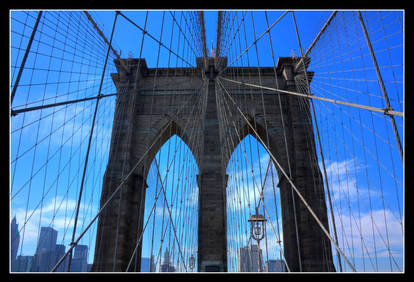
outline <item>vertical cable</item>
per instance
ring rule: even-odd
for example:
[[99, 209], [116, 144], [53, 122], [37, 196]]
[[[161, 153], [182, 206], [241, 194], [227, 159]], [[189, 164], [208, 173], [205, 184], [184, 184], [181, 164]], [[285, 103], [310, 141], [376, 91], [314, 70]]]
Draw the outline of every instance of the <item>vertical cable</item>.
[[[334, 230], [334, 234], [336, 242], [338, 243], [336, 228], [335, 219], [333, 212], [331, 199], [329, 186], [325, 164], [325, 162], [321, 144], [319, 130], [316, 118], [315, 109], [314, 110], [313, 99], [310, 100], [311, 105], [313, 121], [315, 125], [316, 132], [322, 164], [325, 180], [327, 193], [328, 195], [328, 200], [330, 207], [332, 222]], [[297, 38], [302, 58], [305, 59], [302, 47], [294, 13], [292, 10], [292, 16], [295, 28]], [[303, 68], [306, 84], [306, 91], [310, 96], [311, 94], [307, 72], [306, 67]], [[342, 264], [338, 249], [337, 251], [338, 263], [342, 273]], [[304, 64], [305, 67], [305, 63]]]
[[[392, 110], [392, 108], [389, 99], [382, 77], [381, 73], [379, 69], [375, 54], [372, 46], [371, 41], [369, 36], [362, 16], [360, 11], [357, 11], [358, 16], [366, 41], [371, 57], [372, 61], [374, 65], [379, 85], [383, 94], [384, 99], [388, 110]], [[404, 162], [404, 157], [403, 150], [395, 120], [393, 115], [389, 115], [393, 129], [396, 141], [397, 144], [399, 149], [400, 155], [402, 162]]]
[[10, 106], [13, 102], [14, 96], [20, 81], [20, 78], [23, 72], [28, 55], [30, 51], [33, 40], [36, 33], [39, 22], [42, 15], [42, 11], [39, 11], [38, 14], [37, 18], [30, 37], [24, 56], [22, 60], [16, 80], [13, 86], [12, 93], [11, 91]]
[[[93, 133], [95, 125], [96, 116], [102, 88], [107, 62], [110, 50], [110, 43], [111, 44], [115, 28], [116, 20], [117, 20], [118, 12], [116, 12], [115, 15], [109, 44], [107, 50], [106, 58], [102, 72], [101, 80], [96, 101], [93, 119], [89, 137], [88, 145], [86, 154], [81, 183], [77, 204], [76, 208], [76, 212], [72, 237], [71, 245], [76, 244], [74, 240], [75, 238], [77, 224], [82, 195], [84, 184], [89, 155]], [[71, 265], [72, 259], [72, 251], [70, 251], [68, 263], [68, 272], [70, 272]]]

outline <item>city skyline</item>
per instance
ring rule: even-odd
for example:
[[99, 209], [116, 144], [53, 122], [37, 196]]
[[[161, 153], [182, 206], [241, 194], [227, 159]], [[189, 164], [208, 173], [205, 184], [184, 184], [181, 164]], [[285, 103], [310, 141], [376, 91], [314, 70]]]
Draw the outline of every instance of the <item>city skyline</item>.
[[258, 245], [252, 244], [248, 246], [240, 247], [238, 250], [238, 264], [237, 271], [240, 272], [263, 272], [264, 270], [263, 256], [262, 251]]
[[[20, 237], [17, 220], [14, 216], [10, 225], [11, 236], [10, 239], [10, 268], [11, 272], [49, 272], [51, 269], [65, 253], [66, 246], [61, 244], [56, 244], [56, 240], [58, 233], [57, 231], [50, 227], [41, 227], [40, 234], [36, 250], [32, 255], [17, 255]], [[141, 272], [156, 272], [157, 269], [160, 272], [175, 272], [176, 268], [170, 259], [170, 251], [166, 247], [164, 254], [163, 260], [159, 262], [158, 267], [154, 263], [154, 258], [141, 257]], [[89, 272], [93, 262], [89, 263], [87, 261], [89, 249], [87, 245], [76, 245], [73, 250], [73, 255], [70, 272]], [[68, 256], [55, 271], [58, 272], [67, 272], [68, 260]]]
[[[11, 246], [10, 251], [10, 268], [12, 272], [49, 272], [63, 256], [66, 251], [66, 246], [62, 244], [57, 244], [57, 239], [58, 231], [50, 227], [41, 226], [41, 227], [36, 249], [32, 255], [17, 255], [19, 246], [20, 236], [18, 229], [18, 224], [15, 217], [14, 217], [10, 225], [10, 230], [12, 231], [10, 239]], [[89, 271], [90, 265], [87, 260], [88, 254], [88, 245], [76, 245], [73, 250], [73, 255], [70, 272], [85, 272]], [[67, 272], [68, 262], [68, 255], [63, 262], [59, 266], [56, 270], [56, 272]]]
[[[329, 10], [269, 11], [204, 11], [205, 39], [208, 56], [217, 43], [219, 12], [223, 14], [222, 56], [227, 58], [230, 67], [275, 67], [276, 61], [283, 57], [299, 57], [313, 43], [308, 69], [313, 75], [308, 91], [317, 97], [383, 109], [384, 113], [315, 100], [315, 112], [311, 113], [315, 136], [319, 169], [323, 175], [326, 192], [329, 234], [335, 238], [331, 240], [333, 260], [337, 271], [352, 271], [352, 265], [359, 271], [403, 271], [405, 250], [404, 163], [394, 137], [396, 130], [403, 134], [403, 118], [396, 116], [397, 128], [391, 127], [389, 114], [360, 22], [357, 11], [338, 11], [326, 31], [320, 30], [334, 11]], [[43, 105], [87, 98], [84, 102], [19, 113], [10, 117], [10, 242], [11, 264], [18, 259], [24, 266], [35, 264], [41, 269], [48, 267], [67, 250], [72, 240], [83, 234], [74, 250], [72, 264], [76, 269], [81, 261], [93, 263], [98, 220], [88, 227], [102, 205], [101, 192], [110, 146], [117, 91], [112, 79], [118, 71], [114, 63], [115, 53], [110, 51], [107, 65], [105, 57], [108, 45], [83, 11], [43, 11], [26, 64], [9, 108], [12, 112]], [[184, 271], [190, 254], [197, 254], [197, 228], [199, 211], [198, 164], [186, 144], [177, 134], [164, 143], [154, 158], [159, 161], [156, 168], [153, 160], [145, 180], [148, 185], [142, 215], [146, 228], [141, 237], [141, 267], [160, 269], [165, 259], [165, 247], [168, 241], [168, 254], [178, 271]], [[258, 264], [262, 269], [271, 268], [285, 253], [282, 221], [278, 183], [284, 179], [274, 161], [256, 137], [249, 134], [238, 145], [227, 163], [226, 216], [228, 271], [236, 271], [238, 250], [249, 240], [248, 218], [257, 205], [267, 220], [267, 232], [261, 247], [267, 260]], [[132, 11], [122, 11], [122, 15], [112, 10], [88, 12], [108, 40], [113, 26], [115, 31], [112, 45], [122, 58], [145, 59], [147, 66], [153, 69], [194, 67], [199, 54], [197, 22], [198, 11]], [[367, 27], [393, 111], [404, 112], [404, 25], [405, 15], [403, 10], [360, 11]], [[10, 10], [10, 90], [19, 80], [18, 73], [27, 42], [40, 11], [30, 10]], [[102, 76], [102, 94], [113, 94], [100, 100], [93, 127], [92, 115]], [[91, 140], [89, 164], [86, 157], [90, 128], [95, 128]], [[181, 250], [177, 243], [189, 242]], [[319, 31], [324, 32], [321, 37], [315, 38]], [[84, 179], [81, 171], [85, 164]], [[242, 76], [233, 79], [248, 79]]]

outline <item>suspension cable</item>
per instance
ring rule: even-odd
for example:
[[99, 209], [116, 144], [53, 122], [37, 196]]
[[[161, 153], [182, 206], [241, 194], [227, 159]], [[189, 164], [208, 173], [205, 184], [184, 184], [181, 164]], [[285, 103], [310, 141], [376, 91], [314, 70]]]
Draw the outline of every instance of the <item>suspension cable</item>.
[[[337, 244], [335, 240], [331, 237], [329, 233], [323, 225], [313, 210], [299, 191], [290, 178], [286, 173], [267, 146], [260, 137], [257, 132], [243, 113], [239, 107], [229, 93], [226, 90], [225, 92], [236, 107], [248, 125], [252, 130], [256, 136], [263, 145], [273, 160], [278, 166], [283, 175], [284, 175], [294, 190], [317, 222], [320, 227], [325, 234], [334, 245], [345, 261], [350, 267], [354, 272], [357, 272], [355, 268], [347, 258]], [[219, 82], [220, 80], [222, 78], [219, 78]]]

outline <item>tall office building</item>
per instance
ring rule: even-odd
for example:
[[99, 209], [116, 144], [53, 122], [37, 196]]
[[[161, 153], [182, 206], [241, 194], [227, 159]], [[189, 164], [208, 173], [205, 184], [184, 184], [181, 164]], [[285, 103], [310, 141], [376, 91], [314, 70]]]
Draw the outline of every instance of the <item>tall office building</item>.
[[164, 260], [163, 264], [161, 264], [160, 268], [160, 272], [175, 272], [175, 268], [170, 262], [170, 255], [168, 249], [166, 249], [164, 255]]
[[149, 268], [149, 272], [155, 272], [156, 269], [154, 256], [152, 254], [150, 257]]
[[285, 266], [283, 261], [281, 260], [268, 260], [266, 263], [266, 272], [284, 272], [285, 270]]
[[18, 250], [20, 238], [19, 230], [18, 229], [18, 225], [16, 221], [16, 217], [15, 216], [12, 220], [10, 228], [11, 235], [10, 237], [11, 255], [10, 259], [11, 267], [11, 271], [18, 271], [16, 262], [17, 262], [16, 258]]
[[55, 264], [56, 256], [56, 251], [57, 231], [50, 227], [41, 227], [39, 239], [37, 245], [36, 253], [35, 253], [31, 269], [31, 271], [36, 272], [48, 272], [52, 269]]
[[249, 245], [251, 246], [247, 246], [239, 248], [237, 255], [238, 263], [238, 269], [237, 267], [238, 272], [262, 272], [264, 271], [263, 262], [263, 258], [261, 249], [256, 245]]
[[[55, 264], [62, 258], [66, 251], [65, 245], [59, 244], [56, 245], [56, 250], [55, 255], [56, 253]], [[66, 272], [68, 263], [68, 255], [63, 262], [57, 267], [56, 272]]]
[[[12, 264], [12, 272], [49, 272], [63, 256], [66, 251], [65, 245], [61, 244], [56, 244], [58, 231], [50, 227], [41, 227], [40, 233], [35, 254], [32, 256], [18, 256]], [[71, 272], [88, 272], [88, 267], [87, 259], [88, 257], [88, 245], [76, 245], [73, 250], [73, 256], [71, 266]], [[15, 258], [17, 252], [19, 237], [18, 230], [18, 226], [16, 223], [16, 219], [14, 218], [11, 224], [11, 259]], [[67, 256], [54, 272], [66, 272], [68, 268], [69, 256]], [[18, 243], [13, 245], [14, 240]]]
[[71, 272], [87, 272], [88, 270], [87, 257], [88, 259], [88, 246], [86, 245], [76, 245], [74, 248], [74, 252], [71, 264]]
[[11, 270], [14, 272], [30, 272], [30, 269], [33, 258], [33, 256], [23, 256], [19, 255], [18, 257], [17, 255], [15, 270]]

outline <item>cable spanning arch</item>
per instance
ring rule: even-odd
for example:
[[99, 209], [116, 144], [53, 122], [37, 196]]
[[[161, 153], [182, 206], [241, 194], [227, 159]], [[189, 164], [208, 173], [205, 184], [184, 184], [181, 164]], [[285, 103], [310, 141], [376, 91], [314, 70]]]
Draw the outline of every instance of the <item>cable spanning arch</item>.
[[[54, 272], [77, 271], [80, 257], [90, 265], [111, 247], [111, 271], [190, 272], [201, 269], [197, 257], [198, 246], [200, 162], [204, 153], [203, 133], [211, 79], [215, 80], [216, 103], [221, 149], [222, 175], [226, 175], [226, 191], [227, 272], [259, 271], [303, 271], [307, 266], [307, 255], [300, 247], [307, 243], [301, 236], [301, 220], [306, 217], [315, 221], [321, 236], [321, 263], [328, 271], [351, 272], [404, 272], [405, 213], [404, 198], [404, 17], [404, 11], [244, 11], [46, 11], [10, 11], [10, 214], [18, 223], [18, 236], [12, 234], [11, 246], [17, 250], [11, 264], [11, 272], [29, 271]], [[303, 163], [313, 163], [306, 183], [299, 181], [293, 156], [301, 149], [291, 145], [289, 132], [297, 125], [286, 110], [288, 101], [293, 101], [310, 130], [299, 136], [307, 148], [314, 148], [303, 153]], [[126, 215], [124, 205], [132, 195], [126, 187], [134, 180], [144, 192], [136, 218], [140, 226], [134, 232], [130, 249], [126, 253], [123, 239]], [[248, 219], [257, 212], [266, 219], [263, 239], [255, 242]], [[114, 240], [106, 243], [97, 236], [100, 226], [111, 220], [115, 222]], [[290, 89], [285, 87], [282, 77], [287, 75], [283, 65], [292, 62], [294, 75]], [[218, 73], [212, 79], [207, 70], [208, 60], [214, 60]], [[287, 216], [282, 205], [287, 198], [292, 200], [292, 218]], [[320, 201], [310, 198], [304, 187], [322, 192]], [[215, 52], [207, 53], [207, 41], [216, 40]], [[134, 129], [140, 116], [143, 126], [136, 134]], [[185, 76], [189, 79], [185, 84], [175, 83]], [[101, 194], [104, 184], [112, 188]], [[114, 210], [113, 220], [106, 214]], [[298, 248], [287, 250], [288, 243]], [[326, 209], [326, 219], [319, 211]], [[220, 68], [223, 58], [228, 63]]]
[[[318, 152], [319, 157], [325, 156], [324, 172], [327, 191], [332, 199], [330, 223], [332, 232], [333, 219], [337, 221], [338, 237], [332, 238], [344, 255], [342, 259], [350, 258], [347, 263], [342, 262], [338, 253], [337, 272], [341, 265], [341, 271], [348, 271], [357, 265], [356, 271], [379, 271], [378, 246], [387, 254], [389, 262], [388, 267], [381, 265], [389, 271], [402, 271], [402, 263], [398, 257], [403, 244], [404, 227], [401, 207], [402, 182], [396, 167], [403, 173], [401, 160], [393, 160], [402, 150], [390, 138], [394, 136], [388, 114], [389, 106], [372, 103], [370, 97], [382, 98], [380, 89], [367, 91], [359, 85], [374, 85], [379, 86], [378, 79], [365, 79], [355, 78], [358, 72], [365, 71], [365, 77], [379, 68], [372, 63], [366, 39], [361, 28], [361, 20], [356, 12], [338, 12], [334, 11], [327, 20], [307, 50], [306, 54], [310, 59], [306, 64], [307, 69], [313, 71], [310, 86], [303, 67], [298, 69], [297, 83], [299, 88], [293, 92], [280, 90], [275, 79], [275, 85], [270, 87], [257, 82], [249, 82], [249, 78], [240, 73], [234, 72], [233, 77], [224, 77], [219, 79], [222, 92], [231, 95], [239, 87], [250, 87], [252, 93], [271, 95], [270, 91], [279, 95], [292, 95], [306, 97], [314, 101], [316, 112], [308, 113], [310, 117], [315, 116], [318, 121], [320, 138]], [[388, 83], [387, 90], [393, 93], [393, 97], [401, 103], [398, 73], [401, 74], [402, 64], [394, 64], [401, 56], [402, 46], [399, 42], [403, 32], [401, 14], [390, 12], [366, 12], [362, 14], [363, 22], [374, 29], [367, 28], [372, 41], [384, 44], [386, 49], [374, 50], [375, 57], [383, 58], [382, 53], [387, 52], [387, 57], [393, 63], [379, 67], [381, 76], [391, 74], [392, 80], [382, 79]], [[260, 67], [261, 56], [254, 58], [255, 50], [260, 45], [257, 37], [243, 43], [243, 37], [247, 38], [247, 28], [243, 29], [247, 22], [246, 12], [236, 12], [234, 18], [239, 18], [240, 33], [228, 37], [233, 38], [234, 52], [228, 55], [230, 65], [238, 62], [250, 65], [253, 60]], [[261, 34], [261, 41], [268, 35], [270, 43], [273, 38], [269, 23], [262, 33], [254, 32], [256, 22], [251, 20], [251, 34]], [[395, 186], [394, 196], [386, 196], [384, 182], [385, 177]], [[319, 80], [319, 59], [332, 61], [330, 65], [325, 64]], [[390, 161], [382, 160], [378, 152], [385, 149], [391, 157]], [[382, 203], [382, 208], [373, 206], [372, 197], [378, 197]], [[370, 176], [376, 171], [369, 168], [368, 163], [377, 168], [377, 175], [379, 183]], [[394, 112], [396, 122], [402, 122], [403, 112]], [[353, 34], [337, 33], [340, 28], [347, 30], [353, 29]], [[365, 123], [365, 115], [372, 115], [370, 126]], [[342, 157], [341, 144], [348, 156], [354, 156], [349, 159]], [[343, 128], [341, 136], [337, 134], [336, 122]], [[379, 227], [377, 219], [382, 214], [384, 226]], [[351, 99], [351, 94], [360, 96], [366, 95], [365, 99]], [[399, 243], [391, 245], [390, 237], [398, 238]], [[337, 72], [333, 66], [345, 67], [345, 71]], [[389, 223], [398, 228], [394, 233], [389, 230]], [[340, 105], [349, 105], [360, 109], [346, 109]], [[358, 146], [364, 150], [363, 154], [355, 154]], [[382, 124], [381, 118], [385, 123], [379, 132], [376, 123]], [[328, 111], [332, 114], [334, 118], [322, 117]], [[374, 143], [374, 147], [369, 148], [366, 144], [367, 140]], [[292, 25], [298, 30], [292, 11]], [[356, 66], [367, 62], [373, 67]], [[299, 67], [305, 61], [303, 57], [299, 57]], [[364, 173], [369, 185], [364, 188]], [[392, 108], [403, 109], [397, 104], [391, 104]], [[355, 125], [361, 129], [359, 133], [354, 131]], [[332, 143], [332, 140], [342, 140], [339, 144]], [[248, 109], [242, 109], [246, 115], [250, 114]], [[348, 94], [339, 97], [340, 91]], [[337, 151], [335, 155], [331, 155], [331, 150]], [[371, 234], [366, 228], [372, 226]], [[331, 129], [324, 128], [330, 123]], [[299, 50], [304, 54], [299, 42]], [[333, 137], [325, 137], [335, 132]], [[321, 82], [326, 86], [318, 87]], [[232, 112], [227, 108], [224, 113]], [[337, 61], [333, 54], [339, 56]], [[272, 63], [276, 69], [275, 59]], [[342, 113], [340, 118], [336, 112]], [[386, 41], [395, 36], [394, 40]], [[325, 79], [331, 81], [328, 85]], [[260, 141], [266, 144], [266, 139]], [[255, 124], [254, 118], [250, 123]], [[275, 14], [274, 19], [279, 20]], [[341, 79], [334, 82], [337, 77]]]
[[[23, 238], [29, 227], [35, 226], [38, 221], [38, 230], [45, 225], [49, 212], [53, 216], [46, 226], [59, 229], [59, 241], [68, 246], [66, 234], [72, 229], [75, 210], [80, 211], [79, 218], [83, 221], [76, 233], [81, 235], [71, 247], [85, 242], [85, 238], [89, 237], [89, 252], [93, 247], [92, 239], [96, 230], [96, 224], [88, 224], [88, 220], [92, 219], [98, 205], [96, 192], [101, 184], [105, 160], [103, 153], [109, 149], [111, 119], [107, 112], [115, 107], [104, 104], [114, 103], [113, 95], [99, 95], [98, 99], [102, 97], [95, 124], [87, 107], [95, 104], [99, 81], [103, 82], [102, 92], [116, 93], [110, 74], [115, 72], [113, 61], [120, 58], [111, 43], [103, 34], [104, 28], [94, 21], [95, 12], [55, 12], [43, 11], [37, 21], [37, 27], [29, 31], [31, 25], [36, 16], [35, 12], [12, 12], [13, 36], [12, 50], [13, 60], [11, 81], [20, 81], [10, 87], [16, 89], [11, 110], [13, 114], [12, 127], [12, 174], [11, 197], [13, 210], [15, 201], [26, 198], [26, 211], [23, 218], [17, 216], [20, 226], [19, 231], [21, 235], [20, 255], [25, 254], [25, 242], [31, 242]], [[143, 35], [169, 51], [175, 58], [167, 64], [189, 63], [188, 51], [193, 52], [194, 66], [196, 54], [200, 56], [200, 46], [190, 46], [188, 42], [201, 33], [191, 28], [193, 22], [201, 22], [197, 13], [180, 13], [172, 12], [163, 14], [170, 15], [171, 26], [169, 42], [163, 43], [161, 36], [157, 38], [143, 29]], [[78, 193], [82, 165], [91, 125], [95, 125], [95, 130], [91, 136], [90, 161], [86, 171], [84, 196], [77, 208], [71, 204]], [[23, 46], [30, 31], [33, 31], [32, 45], [26, 48], [27, 58], [18, 80], [14, 77], [24, 51]], [[35, 163], [36, 154], [42, 144], [49, 144], [48, 157]], [[30, 157], [34, 161], [28, 177], [23, 177], [20, 167], [25, 163], [24, 159]], [[24, 145], [22, 137], [37, 128], [36, 144]], [[32, 186], [42, 180], [44, 189], [37, 201], [33, 196]], [[104, 52], [110, 49], [108, 62], [109, 70], [101, 67], [104, 62]], [[41, 112], [40, 119], [26, 119], [28, 114]], [[55, 223], [58, 218], [64, 220], [63, 232]], [[51, 133], [41, 136], [47, 124], [52, 127]], [[33, 88], [45, 88], [43, 98]], [[50, 75], [44, 81], [40, 80], [42, 72]], [[185, 250], [187, 258], [195, 252]], [[100, 73], [105, 73], [105, 78], [101, 80], [98, 77]], [[52, 182], [43, 176], [47, 176], [53, 180], [53, 172], [56, 178]], [[176, 47], [171, 45], [174, 34]], [[29, 93], [24, 103], [24, 92]], [[70, 21], [79, 25], [66, 25]], [[96, 78], [91, 75], [94, 67]], [[67, 271], [61, 264], [60, 271]], [[100, 43], [93, 45], [93, 39]], [[28, 271], [35, 271], [28, 265]], [[55, 86], [56, 93], [50, 91]], [[181, 227], [181, 237], [185, 235]], [[181, 256], [181, 264], [186, 265]], [[184, 208], [183, 199], [179, 202]], [[122, 13], [116, 13], [120, 19]], [[47, 210], [42, 209], [47, 204]], [[57, 147], [59, 140], [62, 144]], [[85, 234], [90, 227], [90, 232]], [[50, 169], [53, 163], [54, 169]]]

